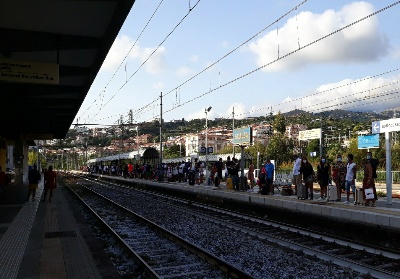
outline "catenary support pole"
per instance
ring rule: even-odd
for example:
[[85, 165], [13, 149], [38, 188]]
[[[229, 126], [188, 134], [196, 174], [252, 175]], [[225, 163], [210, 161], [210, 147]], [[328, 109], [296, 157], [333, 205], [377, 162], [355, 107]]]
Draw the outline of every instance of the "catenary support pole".
[[385, 138], [386, 158], [386, 189], [387, 203], [388, 205], [392, 205], [392, 175], [391, 156], [391, 133], [389, 132], [385, 132]]

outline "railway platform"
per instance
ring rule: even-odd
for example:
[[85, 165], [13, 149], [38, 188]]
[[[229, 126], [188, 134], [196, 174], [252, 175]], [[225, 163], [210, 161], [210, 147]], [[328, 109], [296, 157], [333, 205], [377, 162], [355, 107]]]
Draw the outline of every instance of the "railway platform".
[[56, 188], [51, 203], [41, 201], [43, 189], [42, 182], [36, 192], [35, 201], [27, 200], [27, 185], [10, 185], [6, 187], [3, 198], [0, 203], [0, 277], [9, 279], [18, 278], [22, 279], [29, 278], [80, 278], [120, 278], [116, 269], [105, 254], [104, 250], [83, 219], [78, 217], [77, 210], [69, 195], [63, 187]]
[[[23, 185], [11, 185], [6, 187], [4, 197], [0, 202], [0, 278], [53, 278], [121, 278], [117, 271], [106, 255], [100, 243], [92, 233], [85, 220], [77, 213], [78, 209], [65, 188], [60, 185], [56, 188], [52, 202], [41, 202], [44, 185], [40, 184], [34, 201], [27, 201], [27, 184]], [[275, 194], [271, 196], [265, 196], [252, 192], [237, 192], [226, 188], [224, 184], [219, 188], [203, 185], [190, 186], [186, 183], [169, 182], [157, 182], [139, 179], [130, 179], [97, 175], [99, 179], [111, 179], [115, 181], [119, 180], [130, 183], [140, 183], [152, 186], [171, 188], [218, 198], [227, 199], [282, 208], [295, 212], [311, 214], [384, 227], [400, 231], [400, 200], [394, 198], [390, 206], [386, 204], [385, 198], [380, 197], [375, 208], [358, 205], [345, 205], [340, 202], [319, 202], [315, 200], [298, 200], [296, 196], [282, 196], [275, 188]]]

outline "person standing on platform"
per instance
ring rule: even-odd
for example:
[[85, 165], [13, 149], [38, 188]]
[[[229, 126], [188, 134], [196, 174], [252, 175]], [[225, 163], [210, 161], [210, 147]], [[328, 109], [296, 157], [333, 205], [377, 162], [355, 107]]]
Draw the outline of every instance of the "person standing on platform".
[[349, 201], [350, 191], [352, 191], [354, 200], [354, 204], [356, 204], [355, 193], [355, 183], [357, 167], [353, 160], [353, 156], [352, 154], [348, 154], [346, 169], [346, 186], [347, 200], [343, 203], [345, 204], [349, 204]]
[[230, 166], [231, 172], [231, 174], [233, 185], [235, 191], [239, 191], [241, 190], [240, 187], [239, 174], [240, 164], [238, 163], [238, 159], [237, 159], [234, 157], [233, 157], [231, 162], [232, 162]]
[[253, 187], [254, 189], [254, 166], [253, 161], [250, 161], [250, 162], [247, 178], [250, 182], [250, 185], [251, 189], [249, 191], [253, 192], [254, 191]]
[[327, 201], [328, 197], [327, 196], [327, 188], [331, 174], [331, 169], [330, 164], [326, 161], [326, 157], [322, 156], [319, 163], [317, 167], [317, 179], [318, 183], [320, 186], [320, 195], [321, 195], [318, 201]]
[[375, 196], [374, 200], [376, 201], [378, 198], [376, 191], [375, 181], [377, 177], [377, 173], [376, 171], [379, 164], [379, 160], [374, 158], [372, 158], [372, 152], [368, 151], [366, 157], [366, 158], [370, 164], [372, 169], [372, 181], [371, 185], [373, 189], [374, 196]]
[[[373, 180], [372, 173], [373, 173], [371, 164], [370, 163], [367, 159], [363, 159], [362, 162], [362, 164], [364, 172], [363, 182], [362, 186], [363, 190], [363, 195], [365, 196], [365, 190], [368, 189], [373, 188]], [[369, 206], [371, 201], [372, 201], [372, 207], [375, 207], [375, 197], [372, 199], [367, 199], [367, 197], [365, 197], [366, 202], [365, 201], [365, 206]]]
[[294, 154], [293, 157], [293, 183], [295, 187], [295, 190], [294, 195], [298, 194], [297, 193], [297, 186], [302, 183], [301, 172], [300, 174], [301, 161], [302, 161], [297, 154]]
[[303, 156], [301, 165], [300, 170], [301, 175], [302, 173], [302, 177], [305, 184], [306, 189], [309, 191], [309, 196], [312, 201], [313, 197], [313, 189], [314, 177], [315, 173], [312, 166], [309, 162], [306, 156]]
[[274, 194], [274, 187], [273, 183], [274, 173], [274, 164], [272, 164], [269, 157], [267, 157], [265, 167], [266, 173], [265, 177], [267, 190], [268, 189], [270, 190], [269, 194], [272, 195]]
[[343, 161], [342, 159], [342, 155], [338, 153], [337, 158], [337, 162], [333, 165], [332, 170], [332, 177], [335, 184], [337, 188], [337, 194], [338, 198], [337, 201], [341, 201], [341, 196], [342, 190], [345, 190], [345, 184], [346, 170], [346, 166]]
[[31, 170], [29, 170], [28, 175], [29, 184], [28, 189], [28, 199], [27, 199], [29, 202], [29, 199], [32, 195], [32, 201], [34, 201], [34, 197], [36, 192], [37, 187], [38, 189], [38, 184], [41, 179], [41, 175], [39, 171], [38, 172], [37, 167], [35, 164]]
[[219, 158], [218, 162], [215, 164], [217, 169], [217, 177], [219, 180], [218, 184], [222, 181], [223, 177], [222, 176], [222, 171], [224, 167], [224, 165], [222, 159], [223, 158]]
[[50, 190], [49, 201], [51, 204], [51, 200], [53, 195], [53, 191], [57, 186], [57, 179], [56, 174], [53, 170], [53, 166], [49, 166], [47, 171], [44, 176], [44, 196], [42, 202], [45, 202], [48, 190]]

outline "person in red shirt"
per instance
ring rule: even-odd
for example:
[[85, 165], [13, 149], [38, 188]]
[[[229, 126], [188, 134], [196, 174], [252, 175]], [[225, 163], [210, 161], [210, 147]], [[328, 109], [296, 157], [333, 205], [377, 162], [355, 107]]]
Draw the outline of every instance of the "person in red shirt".
[[129, 178], [133, 178], [133, 166], [132, 162], [129, 162], [128, 165], [128, 176]]
[[53, 167], [49, 165], [47, 173], [46, 171], [44, 177], [44, 196], [42, 202], [45, 202], [46, 196], [49, 189], [50, 191], [49, 201], [51, 204], [51, 200], [53, 195], [53, 191], [57, 186], [57, 181], [56, 172], [53, 171]]

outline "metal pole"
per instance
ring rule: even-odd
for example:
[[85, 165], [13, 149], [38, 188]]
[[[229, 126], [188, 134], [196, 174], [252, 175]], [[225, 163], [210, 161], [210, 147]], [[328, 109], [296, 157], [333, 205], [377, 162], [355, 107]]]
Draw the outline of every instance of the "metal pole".
[[208, 179], [208, 111], [207, 109], [205, 110], [206, 116], [206, 138], [205, 142], [206, 152], [205, 156], [206, 162], [206, 179]]
[[162, 149], [162, 93], [161, 91], [160, 98], [160, 164], [162, 164], [163, 155], [162, 152], [163, 152]]
[[[232, 115], [233, 119], [232, 128], [232, 136], [233, 136], [234, 126], [234, 106], [233, 108]], [[232, 154], [233, 152], [233, 157], [235, 157], [235, 145], [233, 143], [233, 138], [232, 139], [233, 150]]]
[[243, 190], [245, 190], [244, 169], [244, 150], [245, 146], [241, 145], [240, 148], [241, 146], [241, 176], [240, 181], [241, 179], [240, 183], [242, 191]]
[[138, 132], [138, 128], [139, 130], [138, 126], [136, 126], [137, 134], [137, 161], [136, 159], [137, 163], [139, 159], [139, 143]]
[[320, 157], [323, 156], [322, 151], [323, 153], [322, 144], [322, 116], [320, 119]]
[[386, 158], [386, 188], [387, 194], [386, 192], [387, 198], [387, 203], [388, 205], [392, 205], [392, 175], [391, 156], [391, 133], [389, 132], [385, 132], [385, 138]]

